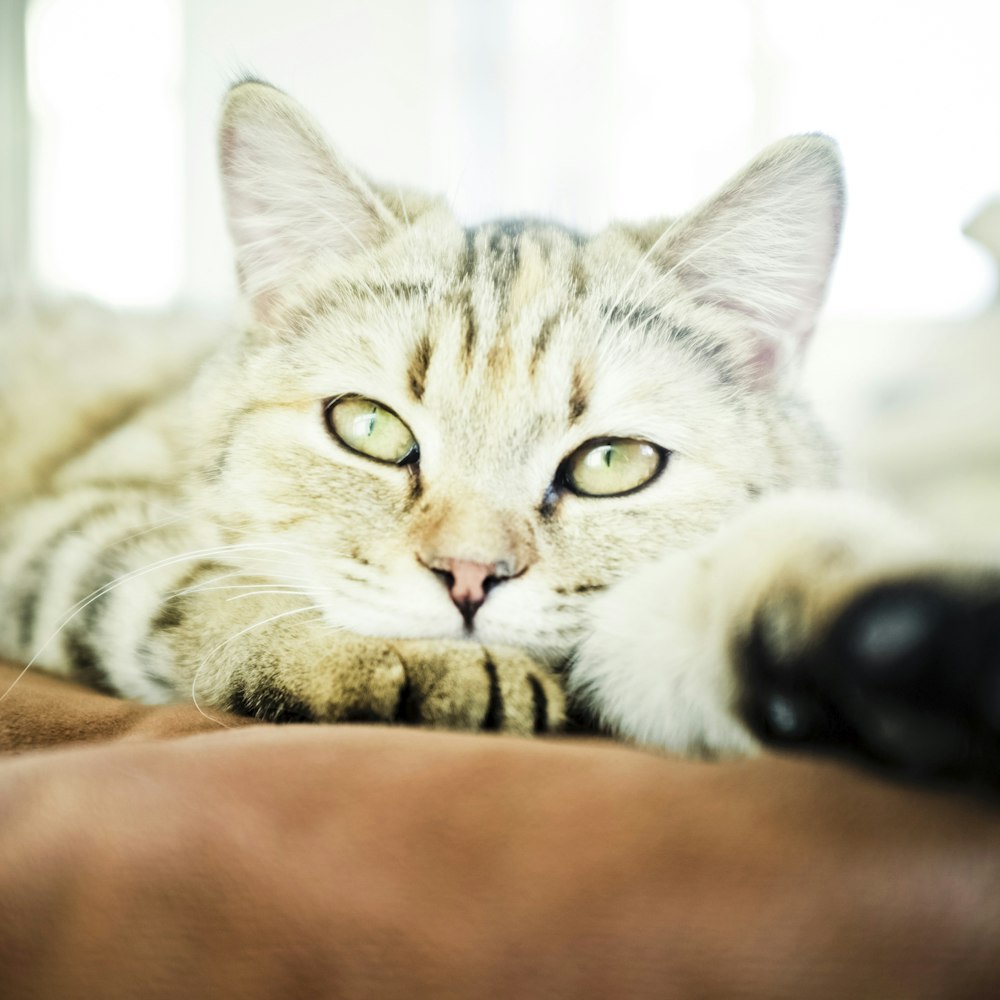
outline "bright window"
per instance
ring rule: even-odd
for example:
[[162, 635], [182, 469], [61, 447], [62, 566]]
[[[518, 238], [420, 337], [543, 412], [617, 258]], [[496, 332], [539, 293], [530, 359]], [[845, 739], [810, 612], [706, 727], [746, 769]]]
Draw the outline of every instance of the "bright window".
[[554, 216], [591, 228], [606, 220], [672, 214], [691, 206], [766, 143], [790, 132], [823, 130], [840, 140], [848, 172], [849, 216], [829, 310], [840, 315], [945, 317], [971, 314], [993, 295], [995, 276], [986, 256], [961, 236], [961, 227], [1000, 187], [1000, 62], [995, 57], [1000, 5], [971, 1], [843, 0], [834, 8], [792, 0], [715, 0], [678, 4], [647, 0], [283, 0], [281, 5], [222, 0], [33, 0], [29, 12], [30, 93], [36, 141], [32, 200], [35, 270], [46, 288], [86, 293], [117, 305], [160, 306], [180, 298], [218, 305], [233, 295], [232, 269], [215, 174], [214, 134], [220, 97], [232, 77], [249, 68], [301, 98], [348, 156], [379, 179], [444, 191], [465, 219], [516, 213]]
[[27, 37], [29, 96], [34, 128], [32, 220], [35, 273], [46, 290], [84, 294], [120, 307], [155, 307], [169, 304], [181, 292], [183, 204], [182, 199], [181, 12], [178, 0], [35, 0], [29, 9]]

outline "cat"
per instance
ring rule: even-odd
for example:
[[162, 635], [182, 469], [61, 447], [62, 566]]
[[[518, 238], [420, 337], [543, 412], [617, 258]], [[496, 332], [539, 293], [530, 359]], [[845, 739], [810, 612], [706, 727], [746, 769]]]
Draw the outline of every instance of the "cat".
[[944, 561], [930, 534], [879, 503], [838, 489], [837, 454], [796, 389], [796, 370], [816, 322], [838, 245], [844, 196], [840, 159], [834, 141], [816, 134], [773, 144], [713, 197], [681, 219], [610, 227], [590, 237], [556, 224], [519, 218], [463, 227], [440, 199], [370, 183], [338, 156], [295, 101], [262, 81], [242, 80], [227, 95], [218, 140], [227, 216], [250, 322], [212, 343], [163, 324], [152, 363], [130, 382], [112, 349], [75, 385], [67, 338], [35, 327], [8, 341], [0, 419], [6, 441], [0, 467], [0, 653], [147, 703], [187, 700], [272, 721], [372, 721], [531, 734], [559, 730], [571, 710], [634, 742], [694, 756], [752, 755], [764, 745], [848, 744], [906, 767], [975, 767], [996, 736], [996, 719], [980, 716], [972, 685], [950, 695], [948, 672], [927, 652], [932, 620], [979, 619], [989, 579]]

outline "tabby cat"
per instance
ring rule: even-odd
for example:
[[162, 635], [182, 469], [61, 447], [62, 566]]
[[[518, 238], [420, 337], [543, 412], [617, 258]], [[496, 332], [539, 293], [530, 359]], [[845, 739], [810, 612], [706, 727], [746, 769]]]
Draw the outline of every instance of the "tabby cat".
[[156, 367], [130, 385], [111, 355], [94, 365], [87, 385], [71, 384], [75, 364], [37, 328], [20, 343], [49, 346], [47, 377], [31, 380], [7, 364], [0, 427], [8, 435], [0, 468], [0, 652], [146, 703], [188, 700], [274, 721], [378, 721], [534, 734], [559, 729], [570, 706], [630, 740], [693, 755], [750, 754], [764, 742], [847, 743], [905, 766], [971, 766], [996, 743], [998, 698], [985, 699], [986, 671], [948, 672], [938, 623], [961, 619], [974, 650], [991, 640], [980, 587], [944, 570], [931, 542], [891, 511], [836, 491], [833, 452], [794, 389], [797, 362], [814, 326], [837, 247], [844, 194], [835, 144], [816, 134], [774, 144], [704, 205], [679, 220], [609, 227], [593, 237], [531, 219], [462, 227], [442, 200], [372, 185], [337, 156], [295, 102], [266, 84], [247, 80], [229, 91], [219, 133], [223, 180], [240, 281], [253, 319], [200, 362], [168, 341], [156, 344]]

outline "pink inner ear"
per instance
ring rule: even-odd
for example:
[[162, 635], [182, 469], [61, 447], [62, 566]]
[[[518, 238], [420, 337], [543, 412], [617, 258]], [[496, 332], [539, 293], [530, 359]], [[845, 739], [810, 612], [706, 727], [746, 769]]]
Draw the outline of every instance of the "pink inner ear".
[[754, 343], [754, 350], [749, 363], [755, 382], [764, 387], [773, 387], [780, 383], [787, 373], [795, 368], [794, 362], [802, 353], [808, 342], [809, 334], [797, 338], [795, 342], [783, 345], [776, 340], [765, 336], [759, 336]]
[[768, 380], [772, 378], [779, 363], [779, 346], [774, 340], [764, 337], [760, 337], [756, 340], [752, 363], [752, 367], [758, 378]]

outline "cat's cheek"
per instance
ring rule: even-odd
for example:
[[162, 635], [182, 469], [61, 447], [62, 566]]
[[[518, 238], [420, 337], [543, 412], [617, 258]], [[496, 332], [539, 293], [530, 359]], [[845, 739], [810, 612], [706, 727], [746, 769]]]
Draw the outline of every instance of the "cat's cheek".
[[459, 640], [466, 637], [460, 619], [456, 614], [457, 621], [444, 620], [442, 616], [423, 616], [412, 614], [392, 614], [361, 608], [346, 608], [342, 606], [338, 609], [338, 626], [352, 632], [373, 638], [396, 639], [432, 639]]
[[575, 653], [568, 686], [572, 696], [590, 708], [616, 735], [637, 743], [687, 755], [715, 757], [752, 755], [760, 746], [736, 711], [740, 700], [739, 681], [726, 650], [726, 631], [700, 599], [705, 590], [698, 584], [702, 566], [692, 553], [679, 551], [642, 568], [591, 603], [589, 632]]
[[436, 593], [419, 593], [415, 587], [403, 587], [396, 590], [361, 591], [353, 594], [347, 593], [342, 586], [336, 596], [328, 596], [324, 601], [324, 616], [331, 627], [377, 638], [463, 638], [463, 620], [450, 602], [441, 601]]

